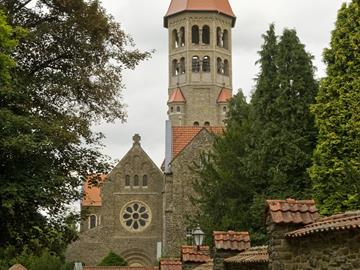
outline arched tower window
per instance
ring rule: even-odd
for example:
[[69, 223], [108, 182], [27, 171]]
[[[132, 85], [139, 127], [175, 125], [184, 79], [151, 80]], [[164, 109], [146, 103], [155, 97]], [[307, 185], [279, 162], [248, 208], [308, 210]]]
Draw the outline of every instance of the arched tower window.
[[130, 182], [130, 177], [131, 176], [127, 175], [125, 177], [125, 186], [128, 187], [129, 187], [131, 183]]
[[179, 75], [179, 69], [178, 60], [174, 59], [172, 62], [172, 72], [173, 76], [175, 76]]
[[173, 48], [178, 48], [179, 46], [179, 41], [178, 32], [175, 28], [172, 32], [172, 36]]
[[223, 106], [223, 112], [226, 113], [227, 111], [227, 107], [225, 106]]
[[204, 126], [210, 126], [210, 122], [206, 121], [204, 124]]
[[95, 215], [90, 215], [89, 220], [89, 229], [95, 228], [97, 225], [97, 216]]
[[223, 73], [224, 75], [229, 76], [229, 64], [228, 60], [224, 60], [224, 64]]
[[180, 60], [180, 74], [185, 74], [186, 70], [185, 62], [185, 58], [183, 56]]
[[196, 73], [200, 72], [200, 60], [198, 56], [193, 56], [192, 59], [192, 72], [196, 72]]
[[143, 175], [143, 184], [142, 182], [143, 187], [147, 187], [148, 185], [148, 176], [147, 175]]
[[195, 26], [192, 26], [192, 43], [195, 44], [199, 44], [199, 27], [197, 25], [193, 25]]
[[204, 56], [202, 64], [202, 68], [203, 72], [210, 72], [210, 57], [208, 56]]
[[180, 29], [180, 45], [181, 47], [185, 46], [185, 29], [186, 28], [182, 27]]
[[224, 30], [222, 39], [223, 41], [223, 46], [225, 49], [229, 49], [229, 35], [228, 30]]
[[217, 59], [217, 72], [218, 74], [222, 74], [224, 73], [224, 69], [223, 65], [222, 60], [219, 56]]
[[195, 126], [199, 126], [199, 122], [195, 121], [193, 125]]
[[139, 177], [140, 176], [136, 175], [134, 177], [134, 186], [137, 187], [139, 186]]
[[203, 25], [202, 34], [202, 42], [205, 44], [210, 44], [210, 27], [206, 25], [204, 27]]
[[216, 42], [217, 46], [222, 47], [222, 40], [223, 40], [222, 36], [222, 32], [220, 27], [217, 27], [216, 34], [216, 40], [217, 40]]
[[180, 106], [178, 106], [177, 105], [176, 110], [179, 114], [181, 111], [181, 110]]

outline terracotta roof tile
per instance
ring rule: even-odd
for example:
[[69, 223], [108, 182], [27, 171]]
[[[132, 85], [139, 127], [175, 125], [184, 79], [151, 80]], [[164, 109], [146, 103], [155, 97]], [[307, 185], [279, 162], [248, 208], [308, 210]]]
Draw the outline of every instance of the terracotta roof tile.
[[167, 28], [167, 23], [168, 17], [182, 12], [189, 11], [204, 11], [217, 12], [233, 18], [233, 25], [235, 25], [235, 21], [236, 17], [228, 1], [229, 0], [201, 0], [203, 1], [195, 0], [172, 0], [169, 7], [164, 19], [164, 24]]
[[341, 214], [339, 214], [324, 218], [320, 219], [313, 223], [307, 225], [303, 228], [287, 233], [286, 235], [293, 238], [297, 237], [301, 237], [312, 234], [322, 232], [334, 231], [349, 230], [355, 229], [360, 230], [360, 211], [356, 211], [354, 212], [348, 212]]
[[201, 130], [205, 128], [211, 132], [217, 135], [219, 135], [223, 133], [224, 127], [218, 126], [203, 127], [197, 126], [175, 126], [173, 127], [172, 128], [172, 157], [173, 159], [188, 145]]
[[185, 103], [186, 101], [186, 100], [180, 88], [176, 88], [172, 93], [170, 96], [168, 103], [177, 103], [175, 102], [181, 103]]
[[232, 90], [225, 88], [223, 88], [219, 94], [217, 101], [219, 103], [227, 103], [232, 97]]
[[157, 270], [160, 268], [156, 267], [141, 267], [123, 266], [84, 266], [84, 270]]
[[230, 231], [226, 232], [222, 231], [215, 231], [213, 233], [215, 244], [216, 249], [231, 250], [242, 251], [247, 249], [250, 248], [250, 237], [248, 232], [240, 232]]
[[181, 270], [182, 268], [182, 263], [180, 259], [161, 259], [160, 262], [160, 270]]
[[213, 260], [210, 260], [210, 261], [200, 265], [192, 269], [193, 270], [213, 270], [214, 266]]
[[273, 223], [286, 223], [305, 224], [309, 224], [315, 221], [319, 218], [319, 214], [315, 204], [314, 200], [299, 200], [299, 201], [292, 199], [285, 200], [267, 200], [267, 207], [270, 213]]
[[259, 247], [254, 247], [242, 252], [235, 256], [227, 258], [224, 261], [227, 263], [243, 264], [256, 263], [268, 263], [269, 261], [268, 247], [266, 246], [261, 246]]
[[[101, 206], [102, 204], [101, 194], [101, 190], [99, 186], [94, 186], [90, 184], [90, 178], [89, 178], [84, 182], [83, 187], [83, 198], [81, 204], [83, 206]], [[106, 175], [100, 175], [100, 177], [99, 181], [106, 181]]]
[[11, 270], [27, 270], [25, 267], [20, 264], [16, 264], [14, 265], [10, 268], [8, 269]]
[[182, 261], [185, 262], [194, 262], [198, 263], [205, 262], [209, 262], [210, 260], [210, 251], [209, 246], [200, 246], [199, 248], [195, 246], [182, 246], [181, 249], [181, 253]]

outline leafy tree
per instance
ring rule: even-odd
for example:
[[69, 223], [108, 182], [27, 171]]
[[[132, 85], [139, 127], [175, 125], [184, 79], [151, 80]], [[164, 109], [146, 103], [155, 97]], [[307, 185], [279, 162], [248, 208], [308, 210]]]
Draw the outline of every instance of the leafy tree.
[[313, 117], [310, 112], [309, 107], [314, 101], [317, 89], [317, 83], [314, 77], [314, 68], [312, 64], [312, 56], [305, 51], [304, 45], [300, 43], [295, 30], [285, 29], [278, 42], [273, 24], [263, 37], [264, 43], [259, 54], [260, 73], [257, 78], [255, 91], [251, 103], [247, 104], [245, 98], [241, 93], [235, 96], [230, 104], [225, 135], [216, 139], [213, 150], [208, 159], [205, 155], [198, 169], [200, 180], [195, 184], [195, 188], [199, 195], [198, 202], [203, 212], [200, 217], [201, 226], [209, 233], [220, 229], [245, 230], [250, 231], [254, 244], [265, 243], [265, 226], [264, 207], [266, 198], [284, 198], [288, 197], [301, 198], [309, 196], [310, 184], [306, 169], [310, 166], [312, 153], [316, 142], [316, 130]]
[[110, 251], [107, 256], [104, 257], [98, 265], [99, 266], [126, 266], [128, 265], [126, 261], [120, 256], [111, 251]]
[[359, 1], [353, 1], [348, 4], [344, 4], [339, 11], [335, 29], [332, 33], [330, 48], [324, 50], [324, 59], [327, 66], [327, 77], [322, 80], [316, 102], [312, 109], [316, 117], [316, 123], [319, 130], [319, 138], [313, 158], [314, 163], [310, 170], [313, 185], [314, 195], [322, 214], [327, 215], [347, 210], [360, 208], [360, 89], [360, 56], [359, 52], [360, 36], [360, 26], [359, 22], [360, 10]]
[[[73, 230], [67, 219], [65, 205], [80, 197], [78, 188], [85, 176], [95, 172], [102, 172], [108, 169], [107, 161], [100, 153], [102, 134], [96, 134], [91, 131], [91, 125], [101, 120], [110, 121], [117, 119], [125, 120], [126, 116], [121, 98], [122, 82], [122, 71], [127, 68], [132, 69], [141, 61], [149, 57], [149, 53], [133, 49], [133, 41], [104, 10], [97, 1], [74, 0], [66, 1], [49, 0], [21, 1], [1, 0], [0, 7], [6, 11], [10, 25], [26, 28], [28, 33], [26, 38], [21, 38], [18, 45], [12, 53], [17, 66], [12, 72], [11, 86], [0, 88], [0, 216], [0, 245], [13, 245], [19, 253], [23, 245], [28, 244], [40, 249], [44, 246], [57, 253], [73, 238]], [[56, 246], [54, 238], [64, 240]], [[95, 185], [98, 177], [93, 177]]]

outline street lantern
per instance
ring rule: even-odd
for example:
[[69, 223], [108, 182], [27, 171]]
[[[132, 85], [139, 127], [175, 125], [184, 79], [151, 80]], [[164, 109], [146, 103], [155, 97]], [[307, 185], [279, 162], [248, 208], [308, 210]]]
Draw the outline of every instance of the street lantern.
[[205, 233], [201, 230], [199, 224], [196, 229], [193, 231], [193, 235], [196, 246], [198, 246], [198, 247], [202, 245], [204, 238]]

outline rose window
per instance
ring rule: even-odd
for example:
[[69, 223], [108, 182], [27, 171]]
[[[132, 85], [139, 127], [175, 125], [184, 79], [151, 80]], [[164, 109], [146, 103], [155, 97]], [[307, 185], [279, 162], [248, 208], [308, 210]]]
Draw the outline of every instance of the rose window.
[[120, 218], [122, 224], [127, 230], [136, 232], [144, 230], [150, 223], [151, 221], [151, 213], [150, 209], [145, 203], [138, 201], [132, 201], [134, 202], [130, 202], [123, 207]]

